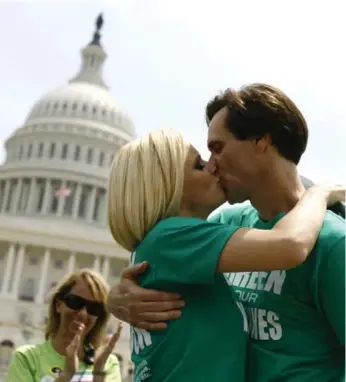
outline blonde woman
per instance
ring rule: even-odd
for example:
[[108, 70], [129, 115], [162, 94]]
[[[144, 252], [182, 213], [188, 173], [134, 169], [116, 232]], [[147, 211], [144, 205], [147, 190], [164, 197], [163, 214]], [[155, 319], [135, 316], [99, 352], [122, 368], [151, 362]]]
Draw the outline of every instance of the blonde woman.
[[[109, 184], [109, 224], [114, 238], [119, 244], [132, 253], [132, 263], [149, 262], [149, 269], [139, 280], [141, 286], [180, 293], [186, 304], [181, 319], [169, 323], [167, 329], [157, 332], [132, 328], [132, 359], [135, 365], [134, 381], [167, 382], [203, 381], [245, 382], [246, 332], [247, 322], [241, 305], [235, 303], [232, 293], [222, 273], [286, 269], [297, 266], [305, 260], [314, 245], [321, 227], [328, 202], [344, 198], [343, 190], [337, 188], [336, 192], [320, 187], [314, 187], [306, 192], [295, 208], [277, 223], [272, 230], [261, 230], [211, 223], [205, 220], [210, 213], [225, 201], [225, 195], [218, 178], [207, 170], [197, 151], [177, 132], [159, 130], [121, 148], [115, 158], [111, 170]], [[150, 308], [151, 303], [147, 302], [146, 309]]]
[[45, 337], [46, 341], [38, 345], [26, 345], [19, 348], [14, 352], [7, 379], [8, 382], [48, 382], [55, 381], [59, 382], [78, 381], [109, 382], [120, 382], [121, 378], [118, 360], [112, 353], [121, 331], [121, 325], [108, 342], [105, 342], [105, 335], [104, 331], [109, 318], [106, 308], [108, 287], [104, 279], [98, 273], [85, 269], [71, 274], [57, 286], [52, 296], [49, 308], [48, 320], [45, 331]]

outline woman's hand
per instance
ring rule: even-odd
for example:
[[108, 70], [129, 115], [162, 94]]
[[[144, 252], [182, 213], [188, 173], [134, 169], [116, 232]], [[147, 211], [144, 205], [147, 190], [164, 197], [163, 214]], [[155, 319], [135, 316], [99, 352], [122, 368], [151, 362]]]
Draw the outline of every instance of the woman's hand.
[[113, 351], [116, 344], [119, 339], [122, 329], [123, 324], [119, 322], [116, 332], [109, 338], [105, 341], [105, 343], [98, 348], [95, 353], [94, 367], [93, 370], [96, 378], [98, 374], [101, 375], [104, 373], [104, 369], [109, 356]]
[[77, 332], [71, 342], [66, 349], [65, 362], [65, 366], [62, 375], [57, 378], [55, 382], [70, 382], [77, 370], [79, 365], [79, 361], [78, 352], [80, 348], [82, 334], [84, 329], [84, 325], [82, 324], [78, 326]]

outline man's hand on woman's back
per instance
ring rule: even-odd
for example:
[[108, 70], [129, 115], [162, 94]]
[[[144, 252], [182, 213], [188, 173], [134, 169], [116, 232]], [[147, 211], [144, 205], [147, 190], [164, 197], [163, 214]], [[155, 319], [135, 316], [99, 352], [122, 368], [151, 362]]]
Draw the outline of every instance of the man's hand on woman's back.
[[108, 305], [109, 311], [117, 318], [128, 323], [137, 328], [149, 330], [161, 330], [167, 327], [166, 321], [177, 319], [181, 316], [180, 308], [184, 307], [184, 302], [179, 294], [164, 292], [140, 287], [138, 283], [138, 276], [144, 273], [148, 268], [149, 264], [144, 262], [125, 269], [122, 273], [120, 283], [112, 287], [109, 294]]

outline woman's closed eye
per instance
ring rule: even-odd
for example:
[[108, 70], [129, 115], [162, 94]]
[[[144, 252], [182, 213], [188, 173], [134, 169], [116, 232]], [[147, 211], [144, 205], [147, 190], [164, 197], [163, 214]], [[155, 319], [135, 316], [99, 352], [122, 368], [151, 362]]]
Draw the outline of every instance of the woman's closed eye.
[[203, 171], [206, 165], [206, 162], [204, 161], [199, 157], [198, 157], [194, 165], [194, 169], [202, 171], [202, 169]]

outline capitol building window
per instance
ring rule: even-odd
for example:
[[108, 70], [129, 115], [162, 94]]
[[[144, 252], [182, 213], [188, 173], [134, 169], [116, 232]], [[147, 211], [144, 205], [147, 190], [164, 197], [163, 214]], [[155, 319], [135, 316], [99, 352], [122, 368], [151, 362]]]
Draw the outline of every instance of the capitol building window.
[[[68, 160], [76, 162], [80, 161], [86, 164], [92, 164], [99, 167], [105, 167], [105, 160], [106, 154], [104, 150], [96, 150], [92, 147], [82, 146], [79, 144], [75, 144], [63, 142], [36, 142], [32, 143], [20, 143], [17, 148], [8, 148], [7, 162], [10, 163], [13, 161], [24, 161], [42, 159], [54, 161], [61, 160]], [[109, 167], [112, 162], [114, 152], [109, 152], [108, 154], [110, 158]], [[57, 158], [57, 151], [60, 147], [60, 154]], [[82, 154], [83, 150], [85, 154], [83, 159]]]
[[38, 152], [37, 154], [38, 158], [41, 158], [43, 154], [44, 144], [43, 142], [40, 142], [38, 148]]
[[62, 147], [61, 153], [61, 157], [62, 159], [66, 159], [67, 158], [68, 150], [68, 144], [66, 143], [64, 143]]
[[9, 364], [12, 352], [14, 349], [14, 343], [10, 340], [2, 340], [4, 341], [0, 342], [0, 366], [8, 366]]
[[56, 145], [53, 141], [50, 145], [49, 156], [49, 158], [53, 158], [55, 155]]
[[80, 158], [80, 146], [78, 145], [76, 145], [74, 153], [74, 160], [78, 161]]

